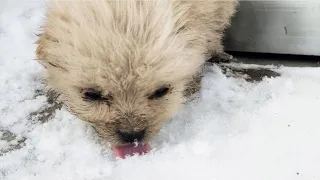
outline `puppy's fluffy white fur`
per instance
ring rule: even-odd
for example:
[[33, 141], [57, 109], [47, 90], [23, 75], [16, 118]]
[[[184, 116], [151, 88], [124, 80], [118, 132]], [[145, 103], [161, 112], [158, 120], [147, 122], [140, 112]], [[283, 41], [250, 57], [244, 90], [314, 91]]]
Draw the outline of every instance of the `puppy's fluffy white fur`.
[[[231, 18], [235, 12], [237, 0], [178, 1], [168, 0], [140, 1], [131, 0], [121, 1], [101, 0], [97, 1], [74, 0], [70, 1], [48, 1], [48, 10], [46, 14], [46, 21], [39, 36], [37, 52], [37, 60], [46, 67], [48, 88], [53, 90], [60, 95], [60, 100], [66, 104], [72, 112], [82, 119], [90, 122], [100, 135], [113, 144], [125, 144], [117, 132], [146, 131], [144, 141], [148, 141], [160, 129], [164, 122], [170, 119], [179, 109], [184, 100], [183, 92], [187, 89], [187, 85], [200, 70], [204, 62], [211, 57], [223, 53], [222, 39], [225, 28], [229, 26]], [[95, 95], [100, 96], [95, 99], [86, 98], [88, 91], [94, 91]], [[161, 93], [154, 98], [160, 88]]]

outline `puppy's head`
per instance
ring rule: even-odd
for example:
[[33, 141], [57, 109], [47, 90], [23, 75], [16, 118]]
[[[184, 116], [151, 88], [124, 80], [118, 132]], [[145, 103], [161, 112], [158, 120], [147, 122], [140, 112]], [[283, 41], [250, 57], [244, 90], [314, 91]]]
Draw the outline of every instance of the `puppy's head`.
[[[150, 15], [139, 19], [125, 16], [121, 20], [128, 18], [129, 25], [113, 17], [105, 16], [105, 12], [100, 12], [94, 8], [88, 11], [88, 7], [75, 4], [76, 11], [70, 11], [61, 7], [57, 10], [53, 10], [48, 13], [46, 23], [38, 41], [37, 55], [40, 63], [44, 65], [48, 73], [47, 81], [48, 87], [59, 93], [62, 100], [75, 115], [82, 119], [91, 123], [98, 133], [113, 145], [119, 145], [129, 143], [135, 140], [147, 142], [159, 131], [163, 124], [175, 114], [184, 101], [183, 94], [187, 84], [198, 70], [202, 63], [200, 53], [188, 47], [187, 41], [188, 35], [179, 34], [174, 21], [161, 20], [162, 15], [155, 19], [161, 22], [150, 24], [153, 26], [148, 29], [148, 24], [143, 25], [143, 23], [149, 23], [153, 21]], [[99, 15], [102, 20], [90, 19]], [[123, 26], [132, 26], [130, 31]], [[142, 21], [143, 18], [151, 18], [147, 21]], [[129, 22], [135, 20], [139, 22]]]

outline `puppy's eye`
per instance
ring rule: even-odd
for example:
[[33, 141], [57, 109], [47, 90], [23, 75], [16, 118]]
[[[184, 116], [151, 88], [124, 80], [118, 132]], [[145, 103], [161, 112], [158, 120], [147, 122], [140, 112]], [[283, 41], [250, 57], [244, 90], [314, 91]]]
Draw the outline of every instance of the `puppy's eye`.
[[89, 101], [98, 101], [106, 103], [109, 105], [110, 105], [112, 100], [113, 100], [113, 96], [109, 95], [104, 96], [101, 91], [99, 91], [95, 89], [89, 88], [91, 89], [82, 90], [83, 95], [83, 99]]
[[88, 89], [84, 91], [83, 96], [84, 94], [84, 99], [89, 100], [97, 101], [98, 100], [102, 100], [103, 98], [102, 93], [100, 91], [93, 89]]
[[162, 87], [153, 92], [152, 95], [149, 96], [148, 99], [155, 99], [160, 98], [166, 95], [169, 91], [169, 87], [165, 86]]

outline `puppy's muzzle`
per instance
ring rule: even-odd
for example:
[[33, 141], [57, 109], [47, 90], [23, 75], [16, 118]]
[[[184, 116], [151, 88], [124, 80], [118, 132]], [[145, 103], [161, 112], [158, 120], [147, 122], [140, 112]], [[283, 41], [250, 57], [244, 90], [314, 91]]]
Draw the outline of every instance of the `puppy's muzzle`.
[[128, 143], [139, 142], [143, 141], [145, 137], [145, 130], [141, 130], [143, 131], [135, 131], [127, 132], [117, 131], [117, 133], [119, 137], [124, 143]]

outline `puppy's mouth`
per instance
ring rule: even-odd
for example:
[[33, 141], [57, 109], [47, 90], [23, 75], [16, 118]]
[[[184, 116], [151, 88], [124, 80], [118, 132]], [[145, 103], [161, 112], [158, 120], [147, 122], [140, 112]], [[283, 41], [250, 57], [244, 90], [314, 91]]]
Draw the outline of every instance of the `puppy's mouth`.
[[150, 145], [147, 143], [140, 142], [137, 142], [133, 143], [121, 145], [118, 145], [112, 146], [112, 149], [116, 156], [120, 157], [120, 158], [124, 159], [128, 156], [139, 155], [143, 155], [149, 152], [151, 149]]

